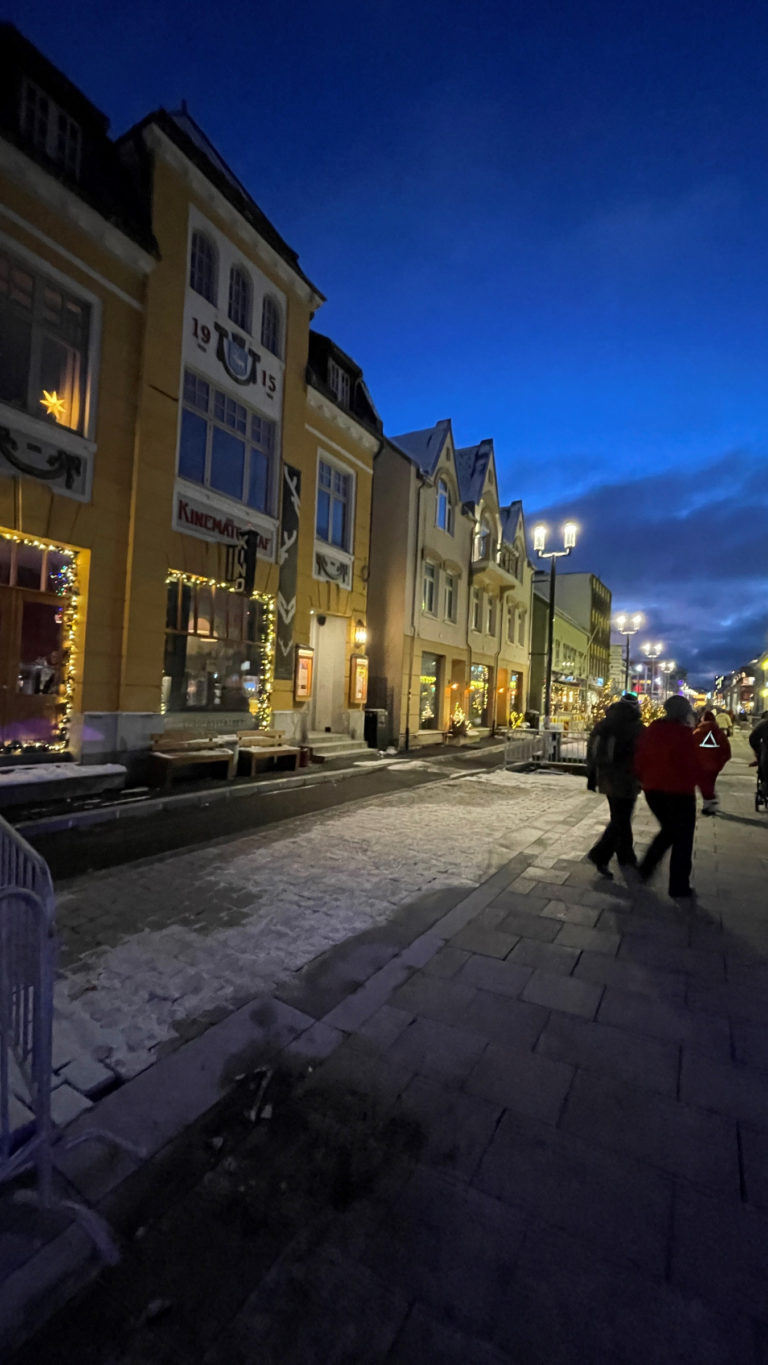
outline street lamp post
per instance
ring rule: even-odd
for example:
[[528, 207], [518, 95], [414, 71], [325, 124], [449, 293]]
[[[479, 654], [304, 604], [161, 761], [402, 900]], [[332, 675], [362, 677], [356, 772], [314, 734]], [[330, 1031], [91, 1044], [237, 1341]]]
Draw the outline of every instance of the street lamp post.
[[659, 658], [663, 650], [663, 643], [646, 643], [642, 648], [643, 652], [647, 659], [649, 691], [649, 695], [651, 702], [653, 699], [653, 666], [657, 658]]
[[676, 668], [676, 663], [673, 659], [666, 661], [662, 661], [659, 668], [664, 675], [664, 701], [669, 694], [669, 687], [671, 676]]
[[545, 729], [551, 726], [551, 702], [554, 620], [556, 588], [556, 564], [558, 558], [568, 556], [576, 545], [577, 525], [572, 522], [566, 522], [562, 528], [563, 536], [563, 549], [546, 551], [545, 547], [548, 528], [541, 524], [534, 527], [534, 549], [540, 558], [550, 560], [550, 581], [548, 638], [545, 695]]
[[638, 631], [644, 619], [641, 613], [636, 613], [630, 616], [623, 613], [615, 618], [614, 626], [617, 631], [626, 636], [626, 644], [624, 674], [624, 692], [629, 691], [630, 651], [630, 637]]

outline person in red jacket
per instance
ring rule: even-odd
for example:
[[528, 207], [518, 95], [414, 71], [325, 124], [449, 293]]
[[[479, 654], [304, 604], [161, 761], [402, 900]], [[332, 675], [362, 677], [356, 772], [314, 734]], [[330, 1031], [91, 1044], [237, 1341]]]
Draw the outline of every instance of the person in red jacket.
[[715, 792], [715, 782], [720, 772], [731, 757], [731, 747], [727, 735], [717, 722], [714, 711], [705, 710], [699, 723], [694, 730], [694, 738], [699, 750], [698, 757], [700, 769], [700, 787], [703, 800], [702, 811], [703, 815], [714, 815], [718, 807], [718, 799]]
[[688, 700], [675, 694], [664, 703], [665, 717], [654, 722], [640, 736], [635, 752], [635, 771], [645, 794], [647, 803], [659, 822], [661, 828], [644, 855], [638, 870], [642, 881], [649, 880], [667, 849], [671, 849], [669, 873], [669, 895], [675, 898], [693, 896], [690, 880], [696, 813], [695, 791], [701, 780], [699, 749], [693, 736], [694, 714]]

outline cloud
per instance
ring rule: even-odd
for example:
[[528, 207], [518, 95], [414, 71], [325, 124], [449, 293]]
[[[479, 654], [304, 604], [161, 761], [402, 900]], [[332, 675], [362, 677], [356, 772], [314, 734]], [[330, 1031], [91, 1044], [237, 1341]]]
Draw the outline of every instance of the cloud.
[[595, 572], [612, 591], [614, 610], [641, 610], [645, 613], [649, 637], [664, 640], [665, 651], [703, 682], [754, 657], [768, 645], [768, 577], [765, 529], [768, 524], [768, 458], [734, 449], [694, 473], [680, 469], [593, 488], [545, 509], [526, 504], [527, 521], [541, 520], [557, 526], [570, 517], [580, 522], [580, 542], [567, 566], [570, 570]]

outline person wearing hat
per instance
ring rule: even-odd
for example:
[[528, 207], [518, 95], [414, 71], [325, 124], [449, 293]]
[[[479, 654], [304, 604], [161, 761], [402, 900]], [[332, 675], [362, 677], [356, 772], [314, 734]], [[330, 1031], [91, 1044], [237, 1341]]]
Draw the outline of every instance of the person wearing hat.
[[608, 865], [615, 852], [620, 865], [636, 866], [637, 860], [634, 852], [631, 819], [640, 785], [634, 774], [634, 751], [639, 736], [643, 730], [638, 699], [635, 693], [625, 693], [620, 700], [609, 706], [603, 719], [596, 724], [589, 738], [587, 753], [587, 785], [589, 790], [598, 790], [608, 798], [609, 822], [600, 838], [586, 855], [604, 877], [612, 877]]
[[665, 716], [653, 722], [640, 736], [635, 753], [635, 772], [641, 784], [647, 803], [660, 825], [660, 829], [647, 850], [638, 868], [641, 880], [648, 881], [667, 850], [670, 849], [669, 894], [674, 898], [688, 898], [693, 895], [690, 880], [696, 813], [696, 787], [701, 785], [702, 776], [698, 747], [693, 735], [694, 713], [687, 699], [673, 694], [664, 704]]

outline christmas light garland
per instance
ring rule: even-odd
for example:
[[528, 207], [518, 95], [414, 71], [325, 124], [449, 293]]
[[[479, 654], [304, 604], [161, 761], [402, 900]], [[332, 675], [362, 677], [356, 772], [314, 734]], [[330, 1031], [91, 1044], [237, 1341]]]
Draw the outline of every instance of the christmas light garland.
[[[248, 600], [257, 602], [262, 608], [262, 637], [258, 642], [262, 660], [261, 684], [258, 698], [250, 704], [249, 709], [256, 720], [258, 729], [269, 729], [272, 718], [272, 696], [274, 680], [274, 668], [276, 641], [276, 605], [274, 597], [254, 590]], [[209, 587], [243, 596], [228, 582], [180, 571], [170, 570], [166, 577], [166, 586], [180, 582], [201, 587]]]

